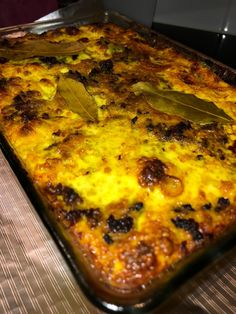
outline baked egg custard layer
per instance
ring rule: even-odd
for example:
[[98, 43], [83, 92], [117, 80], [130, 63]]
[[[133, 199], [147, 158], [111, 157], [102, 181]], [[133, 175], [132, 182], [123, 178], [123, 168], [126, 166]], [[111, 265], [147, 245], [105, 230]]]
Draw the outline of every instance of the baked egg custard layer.
[[[93, 24], [54, 30], [38, 35], [29, 34], [17, 39], [1, 39], [0, 48], [7, 51], [22, 44], [41, 41], [57, 44], [76, 44], [78, 51], [66, 54], [44, 55], [36, 53], [26, 57], [15, 49], [17, 57], [8, 54], [0, 56], [0, 123], [1, 131], [41, 195], [73, 246], [79, 248], [92, 268], [98, 272], [101, 281], [116, 289], [131, 290], [147, 286], [156, 278], [164, 276], [166, 272], [195, 251], [217, 238], [235, 223], [236, 217], [236, 104], [236, 88], [222, 80], [202, 61], [192, 57], [165, 43], [159, 42], [152, 43], [131, 29], [124, 29], [113, 24]], [[169, 114], [151, 106], [144, 94], [135, 92], [133, 87], [141, 81], [163, 91], [172, 91], [193, 95], [199, 99], [213, 103], [231, 119], [226, 123], [217, 122], [197, 123], [178, 115]], [[89, 118], [83, 101], [82, 105], [85, 116], [71, 108], [71, 102], [80, 102], [80, 93], [67, 93], [72, 100], [68, 101], [58, 94], [60, 78], [78, 83], [93, 103], [93, 108]]]

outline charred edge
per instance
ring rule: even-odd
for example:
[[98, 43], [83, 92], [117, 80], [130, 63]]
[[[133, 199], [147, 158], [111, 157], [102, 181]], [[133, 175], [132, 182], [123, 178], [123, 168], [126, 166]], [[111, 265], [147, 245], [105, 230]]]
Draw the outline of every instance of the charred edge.
[[138, 119], [138, 117], [136, 115], [135, 117], [131, 119], [131, 124], [134, 124], [132, 125], [136, 124], [136, 123]]
[[[42, 102], [43, 101], [33, 98], [40, 95], [39, 94], [39, 93], [35, 91], [29, 91], [27, 92], [22, 92], [18, 94], [18, 95], [14, 97], [12, 105], [17, 112], [15, 115], [15, 113], [11, 114], [13, 118], [18, 115], [23, 123], [26, 124], [31, 121], [39, 119], [38, 118], [38, 113], [37, 109], [41, 106]], [[8, 120], [12, 120], [10, 116]]]
[[3, 116], [4, 121], [13, 121], [16, 116], [17, 116], [17, 112], [13, 112], [13, 113], [6, 115], [5, 113]]
[[141, 211], [139, 210], [143, 209], [144, 205], [143, 202], [138, 202], [136, 203], [130, 207], [129, 208], [130, 211]]
[[50, 117], [48, 113], [43, 113], [41, 116], [42, 119], [47, 120], [50, 118]]
[[83, 202], [83, 199], [79, 196], [80, 195], [71, 188], [66, 186], [64, 186], [60, 183], [55, 186], [51, 185], [47, 187], [47, 190], [50, 194], [60, 196], [58, 195], [62, 195], [64, 202], [68, 205], [76, 204], [79, 203], [79, 204]]
[[151, 122], [149, 122], [146, 126], [147, 131], [151, 132], [154, 131], [155, 127], [153, 123]]
[[199, 153], [196, 157], [197, 160], [203, 160], [204, 158], [204, 156], [200, 154]]
[[82, 83], [85, 84], [87, 83], [87, 78], [80, 73], [81, 72], [75, 71], [70, 70], [68, 73], [68, 77], [69, 77]]
[[103, 105], [99, 108], [102, 110], [107, 110], [108, 105], [107, 107], [107, 105]]
[[64, 138], [62, 142], [65, 143], [69, 142], [70, 140], [77, 136], [80, 136], [82, 134], [77, 131], [75, 131], [75, 132], [68, 135]]
[[113, 69], [113, 63], [111, 59], [107, 59], [107, 60], [100, 61], [99, 64], [101, 72], [105, 73], [107, 74], [112, 73]]
[[177, 124], [168, 128], [165, 133], [164, 136], [165, 139], [168, 140], [181, 140], [185, 139], [185, 137], [184, 133], [186, 130], [190, 130], [192, 127], [190, 122], [189, 121], [183, 122], [182, 121]]
[[190, 233], [194, 241], [199, 241], [203, 239], [203, 235], [199, 230], [199, 224], [193, 219], [192, 218], [188, 219], [183, 219], [179, 217], [174, 218], [176, 219], [171, 219], [172, 223], [178, 228], [184, 229], [186, 231]]
[[72, 210], [68, 212], [65, 215], [64, 219], [68, 222], [70, 227], [76, 224], [82, 217], [83, 216], [81, 211], [79, 210]]
[[213, 123], [206, 124], [201, 126], [201, 130], [212, 131], [216, 131], [218, 128], [219, 127], [217, 122], [211, 122]]
[[0, 46], [4, 48], [11, 48], [12, 44], [11, 44], [9, 39], [5, 38], [4, 38], [0, 40]]
[[0, 57], [0, 64], [4, 64], [8, 62], [9, 60], [8, 59], [4, 57]]
[[212, 204], [210, 202], [205, 204], [202, 206], [203, 211], [204, 210], [210, 210], [212, 208]]
[[116, 218], [112, 215], [111, 214], [107, 220], [108, 227], [111, 232], [114, 233], [127, 233], [132, 229], [133, 225], [133, 218], [129, 216], [125, 216], [125, 217], [118, 219], [114, 219]]
[[217, 157], [221, 160], [225, 160], [226, 159], [225, 155], [222, 150], [223, 149], [218, 149], [216, 153]]
[[94, 80], [96, 76], [100, 73], [100, 69], [99, 69], [95, 67], [95, 68], [92, 69], [89, 74], [89, 79], [90, 79]]
[[123, 103], [119, 104], [119, 107], [122, 109], [127, 109], [125, 108], [129, 105], [126, 103], [122, 102]]
[[61, 61], [59, 61], [56, 57], [50, 56], [52, 57], [48, 57], [44, 56], [46, 57], [39, 57], [39, 59], [41, 62], [50, 66], [54, 66], [53, 65], [64, 63]]
[[102, 73], [108, 74], [112, 74], [113, 72], [113, 63], [111, 59], [107, 59], [107, 60], [100, 61], [98, 65], [100, 66], [98, 67], [96, 67], [91, 70], [89, 74], [89, 78], [92, 79], [98, 75]]
[[227, 148], [231, 151], [232, 151], [232, 153], [236, 155], [236, 140], [234, 140], [233, 145], [232, 145]]
[[85, 209], [81, 210], [77, 209], [73, 210], [70, 211], [65, 214], [64, 218], [69, 225], [70, 227], [76, 224], [82, 217], [86, 217], [89, 223], [90, 227], [90, 228], [94, 228], [98, 225], [101, 220], [102, 216], [99, 208], [93, 209], [95, 208], [91, 208], [89, 209]]
[[97, 44], [101, 45], [103, 47], [107, 48], [110, 42], [109, 39], [102, 37], [100, 37], [97, 42]]
[[185, 255], [186, 255], [188, 251], [187, 248], [187, 241], [182, 241], [180, 245], [180, 250], [184, 256]]
[[216, 213], [217, 212], [220, 212], [225, 209], [230, 205], [230, 203], [229, 199], [222, 197], [221, 196], [218, 200], [217, 204], [215, 208]]
[[83, 37], [81, 38], [77, 41], [84, 43], [88, 43], [89, 41], [90, 40], [86, 37]]
[[54, 136], [60, 137], [59, 136], [61, 135], [62, 131], [59, 129], [51, 134]]
[[[62, 144], [68, 143], [68, 142], [74, 138], [74, 137], [82, 135], [80, 133], [76, 131], [77, 132], [68, 135], [63, 139], [62, 140], [62, 141], [55, 142], [46, 147], [44, 150], [50, 150]], [[52, 135], [56, 136], [60, 136], [61, 135], [61, 131], [59, 130], [57, 131], [52, 133]]]
[[82, 201], [81, 197], [71, 188], [69, 187], [64, 187], [62, 191], [64, 200], [68, 205], [75, 203], [81, 203]]
[[83, 210], [84, 215], [87, 219], [89, 223], [91, 228], [95, 228], [98, 225], [102, 218], [102, 216], [101, 212], [99, 208], [90, 208], [92, 209]]
[[[1, 78], [0, 81], [0, 91], [5, 91], [7, 87], [8, 83], [8, 80], [5, 78]], [[1, 61], [0, 63], [1, 65]]]
[[174, 211], [177, 213], [183, 213], [192, 212], [196, 210], [191, 206], [193, 205], [190, 204], [184, 204], [179, 207], [175, 208], [174, 207]]
[[182, 121], [174, 125], [168, 127], [165, 123], [159, 123], [155, 126], [152, 121], [148, 120], [147, 122], [148, 122], [146, 126], [147, 131], [152, 132], [160, 138], [165, 141], [172, 141], [170, 140], [182, 141], [186, 139], [185, 132], [186, 131], [192, 129], [192, 124], [188, 121]]
[[201, 138], [201, 140], [200, 145], [204, 148], [208, 148], [210, 144], [209, 143], [208, 139], [206, 138]]
[[223, 145], [227, 144], [229, 141], [228, 136], [225, 134], [219, 137], [219, 142]]
[[111, 236], [107, 233], [105, 233], [103, 237], [104, 241], [108, 244], [110, 245], [114, 243], [114, 241]]
[[76, 35], [80, 33], [80, 32], [79, 28], [78, 28], [74, 26], [68, 26], [70, 27], [66, 27], [65, 30], [66, 34], [74, 36], [72, 35]]
[[20, 114], [21, 120], [24, 123], [26, 123], [30, 121], [37, 120], [38, 116], [38, 113], [36, 111], [28, 110], [29, 111], [24, 111]]
[[165, 166], [163, 162], [156, 158], [152, 159], [145, 161], [144, 166], [138, 177], [139, 184], [144, 187], [151, 186], [155, 185], [163, 179], [165, 175]]
[[26, 92], [22, 92], [15, 96], [13, 100], [13, 107], [18, 111], [26, 111], [34, 109], [40, 106], [41, 105], [41, 101], [34, 98], [35, 96], [39, 96], [38, 92], [34, 91], [30, 91]]
[[26, 136], [33, 132], [33, 127], [29, 124], [27, 123], [23, 125], [20, 129], [20, 133], [25, 136]]
[[50, 145], [43, 149], [46, 151], [50, 150], [58, 146], [59, 143], [56, 142]]
[[[4, 119], [9, 121], [14, 119], [15, 117], [19, 116], [23, 124], [27, 125], [30, 121], [38, 120], [38, 107], [40, 107], [43, 101], [32, 98], [39, 95], [37, 92], [33, 91], [28, 91], [30, 92], [22, 93], [22, 92], [15, 97], [14, 96], [13, 102], [11, 106], [12, 107], [17, 111], [15, 112], [10, 112], [10, 115], [5, 115]], [[28, 132], [30, 127], [27, 130], [26, 134]], [[24, 130], [23, 133], [25, 133]]]
[[122, 52], [113, 52], [113, 59], [115, 62], [119, 61], [117, 62], [121, 61], [127, 64], [129, 63], [129, 59], [131, 62], [132, 50], [127, 47], [123, 47], [122, 46], [123, 50]]

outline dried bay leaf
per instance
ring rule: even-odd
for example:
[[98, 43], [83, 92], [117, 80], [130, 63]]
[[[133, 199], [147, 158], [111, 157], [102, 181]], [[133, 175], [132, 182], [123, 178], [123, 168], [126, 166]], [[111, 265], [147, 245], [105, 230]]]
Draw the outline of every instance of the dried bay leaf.
[[58, 85], [57, 93], [64, 99], [64, 101], [71, 111], [79, 114], [83, 119], [87, 121], [91, 121], [95, 122], [98, 121], [98, 110], [97, 105], [92, 96], [88, 93], [86, 89], [82, 83], [71, 78], [63, 77], [65, 76], [60, 76], [59, 80]]
[[79, 54], [78, 53], [85, 48], [86, 43], [80, 42], [74, 41], [76, 42], [51, 42], [41, 39], [35, 40], [16, 43], [11, 46], [6, 45], [6, 47], [0, 46], [0, 56], [8, 59], [15, 60], [19, 60], [28, 58], [33, 57], [41, 56], [48, 57]]
[[132, 90], [133, 90], [135, 94], [142, 94], [147, 102], [151, 107], [167, 114], [176, 115], [193, 122], [200, 124], [208, 124], [213, 122], [228, 123], [232, 121], [232, 118], [227, 115], [223, 110], [219, 108], [212, 102], [205, 101], [191, 94], [187, 94], [180, 92], [169, 90], [162, 90], [157, 88], [153, 86], [147, 82], [138, 82], [132, 86]]

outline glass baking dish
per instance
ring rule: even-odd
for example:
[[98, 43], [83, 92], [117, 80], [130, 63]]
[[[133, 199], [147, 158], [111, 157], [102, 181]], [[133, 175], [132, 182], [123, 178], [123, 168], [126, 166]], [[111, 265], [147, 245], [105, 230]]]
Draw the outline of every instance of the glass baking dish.
[[[64, 234], [62, 229], [55, 221], [39, 193], [18, 160], [10, 146], [2, 134], [0, 135], [1, 147], [6, 157], [26, 192], [29, 198], [51, 234], [65, 258], [81, 288], [90, 301], [102, 310], [112, 313], [145, 313], [156, 310], [166, 301], [170, 300], [170, 296], [179, 288], [200, 271], [203, 272], [208, 265], [234, 246], [236, 238], [235, 224], [228, 231], [217, 240], [206, 247], [191, 255], [167, 273], [162, 278], [158, 278], [151, 284], [144, 289], [137, 291], [133, 291], [124, 293], [113, 289], [98, 281], [98, 275], [86, 262], [80, 252], [72, 247]], [[85, 12], [79, 16], [73, 16], [67, 19], [59, 19], [51, 21], [45, 21], [5, 28], [0, 30], [0, 35], [12, 37], [24, 35], [26, 32], [41, 33], [50, 29], [54, 29], [59, 27], [95, 23], [106, 23], [111, 22], [119, 25], [125, 28], [132, 28], [143, 35], [150, 43], [158, 40], [168, 44], [204, 62], [220, 77], [231, 84], [236, 84], [236, 72], [232, 69], [201, 54], [169, 39], [168, 38], [132, 21], [129, 19], [115, 12], [108, 12], [101, 11], [91, 15]]]

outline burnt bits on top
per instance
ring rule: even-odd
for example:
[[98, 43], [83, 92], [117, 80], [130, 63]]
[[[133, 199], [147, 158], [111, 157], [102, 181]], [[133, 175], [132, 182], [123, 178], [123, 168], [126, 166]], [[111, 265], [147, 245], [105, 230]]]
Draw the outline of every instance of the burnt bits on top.
[[167, 167], [162, 161], [157, 158], [148, 158], [144, 157], [139, 160], [139, 165], [141, 166], [141, 170], [138, 175], [138, 183], [143, 187], [150, 188], [159, 185], [162, 192], [165, 196], [175, 197], [183, 193], [184, 187], [182, 180], [177, 177], [170, 175], [166, 173]]
[[9, 121], [13, 120], [18, 117], [22, 121], [23, 125], [24, 126], [28, 124], [33, 121], [35, 121], [39, 119], [39, 110], [42, 105], [43, 105], [44, 101], [40, 99], [39, 100], [40, 93], [36, 91], [29, 91], [27, 92], [21, 92], [17, 95], [14, 98], [12, 104], [2, 111], [5, 120]]
[[175, 217], [177, 218], [171, 220], [174, 225], [178, 228], [180, 228], [190, 233], [194, 241], [199, 241], [203, 239], [203, 235], [200, 231], [198, 222], [196, 222], [193, 218], [185, 219], [179, 217]]
[[65, 186], [60, 183], [56, 184], [58, 185], [51, 185], [47, 186], [46, 190], [49, 194], [57, 196], [62, 196], [63, 200], [67, 206], [68, 205], [79, 204], [83, 202], [82, 198], [80, 197], [78, 193], [74, 191], [71, 187]]
[[66, 213], [64, 218], [69, 226], [70, 227], [74, 225], [83, 217], [87, 218], [90, 228], [94, 228], [97, 227], [100, 222], [102, 218], [102, 216], [101, 212], [99, 208], [91, 208], [87, 209], [78, 209], [72, 210]]
[[149, 159], [145, 158], [144, 158], [139, 161], [142, 165], [142, 169], [139, 174], [138, 176], [138, 180], [139, 184], [143, 187], [149, 187], [153, 186], [157, 184], [162, 180], [165, 175], [165, 170], [166, 168], [164, 163], [158, 159], [156, 158]]
[[115, 233], [126, 233], [130, 231], [132, 229], [133, 225], [133, 219], [132, 217], [127, 215], [119, 219], [117, 219], [112, 215], [111, 214], [107, 220], [108, 227], [110, 231], [110, 232]]

